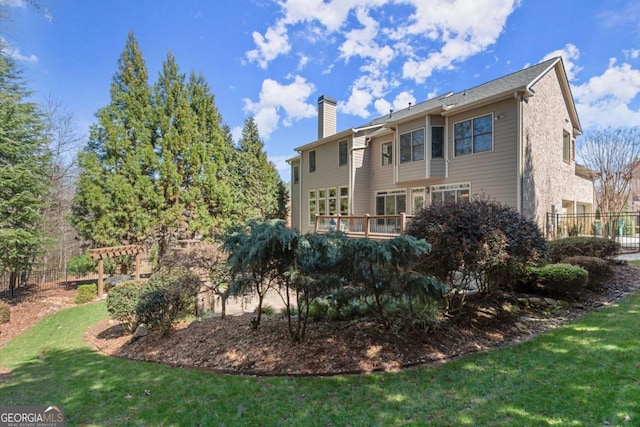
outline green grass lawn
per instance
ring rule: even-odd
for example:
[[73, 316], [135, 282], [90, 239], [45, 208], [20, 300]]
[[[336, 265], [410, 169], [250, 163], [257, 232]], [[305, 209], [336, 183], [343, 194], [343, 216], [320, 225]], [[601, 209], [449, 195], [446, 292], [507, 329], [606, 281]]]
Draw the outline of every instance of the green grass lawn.
[[107, 315], [104, 302], [84, 305], [52, 314], [0, 350], [0, 366], [11, 369], [13, 374], [0, 376], [0, 405], [61, 405], [64, 409], [67, 425], [126, 426], [384, 426], [407, 425], [460, 426], [640, 426], [640, 292], [614, 305], [594, 312], [578, 322], [519, 345], [462, 358], [448, 363], [395, 373], [323, 378], [262, 378], [222, 375], [195, 370], [110, 358], [94, 352], [82, 341], [85, 330]]

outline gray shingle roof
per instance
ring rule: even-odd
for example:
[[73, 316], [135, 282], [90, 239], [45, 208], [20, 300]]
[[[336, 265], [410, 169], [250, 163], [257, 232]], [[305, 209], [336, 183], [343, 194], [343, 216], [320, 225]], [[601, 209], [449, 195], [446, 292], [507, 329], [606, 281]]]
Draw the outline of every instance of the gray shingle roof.
[[440, 109], [444, 106], [449, 106], [456, 108], [504, 93], [514, 92], [535, 83], [544, 73], [558, 62], [560, 58], [556, 57], [480, 85], [457, 93], [453, 93], [436, 97], [402, 110], [377, 118], [363, 126], [373, 125], [396, 121], [431, 110]]

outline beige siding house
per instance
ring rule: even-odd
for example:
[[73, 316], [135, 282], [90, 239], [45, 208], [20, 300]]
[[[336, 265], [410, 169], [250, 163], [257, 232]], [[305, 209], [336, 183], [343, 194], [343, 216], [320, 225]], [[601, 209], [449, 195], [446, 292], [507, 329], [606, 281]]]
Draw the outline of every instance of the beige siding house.
[[536, 222], [544, 231], [547, 212], [593, 213], [594, 197], [591, 179], [575, 161], [575, 137], [581, 134], [581, 128], [561, 57], [555, 58], [459, 93], [451, 92], [379, 118], [361, 126], [336, 132], [336, 100], [325, 95], [318, 99], [318, 140], [296, 148], [298, 155], [289, 160], [291, 167], [291, 212], [292, 226], [304, 233], [312, 230], [316, 214], [371, 215], [411, 213], [424, 204], [486, 196], [513, 207]]

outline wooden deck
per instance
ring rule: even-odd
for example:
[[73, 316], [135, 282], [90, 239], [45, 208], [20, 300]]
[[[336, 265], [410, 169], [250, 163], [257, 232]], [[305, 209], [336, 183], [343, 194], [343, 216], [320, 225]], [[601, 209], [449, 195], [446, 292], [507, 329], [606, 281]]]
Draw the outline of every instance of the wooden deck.
[[407, 221], [413, 216], [402, 213], [398, 215], [315, 215], [314, 233], [324, 233], [334, 230], [342, 231], [350, 237], [358, 238], [368, 238], [376, 240], [390, 239], [405, 233]]

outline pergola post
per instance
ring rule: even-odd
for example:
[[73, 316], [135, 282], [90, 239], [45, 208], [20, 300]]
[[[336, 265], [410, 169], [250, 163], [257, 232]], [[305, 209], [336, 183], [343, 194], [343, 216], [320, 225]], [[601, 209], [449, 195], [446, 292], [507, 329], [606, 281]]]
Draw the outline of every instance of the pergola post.
[[91, 258], [98, 260], [98, 298], [102, 297], [104, 292], [103, 281], [104, 269], [103, 260], [107, 258], [125, 255], [135, 255], [135, 276], [136, 280], [140, 280], [140, 254], [144, 251], [144, 247], [141, 245], [124, 245], [122, 246], [110, 247], [91, 249]]
[[99, 257], [98, 262], [98, 298], [102, 298], [103, 294], [103, 280], [104, 270], [103, 259]]

